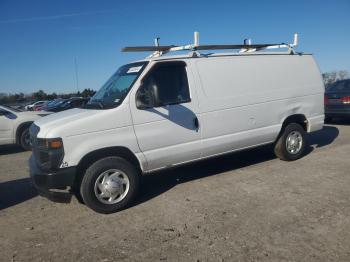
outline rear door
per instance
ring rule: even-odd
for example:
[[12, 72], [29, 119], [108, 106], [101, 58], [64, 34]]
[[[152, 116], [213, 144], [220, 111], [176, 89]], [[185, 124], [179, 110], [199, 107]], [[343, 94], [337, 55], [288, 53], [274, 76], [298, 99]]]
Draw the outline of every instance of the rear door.
[[147, 171], [199, 158], [201, 154], [200, 139], [200, 134], [198, 126], [199, 122], [197, 116], [198, 110], [198, 106], [195, 93], [195, 88], [192, 74], [185, 62], [175, 61], [171, 62], [159, 62], [152, 67], [141, 80], [143, 85], [147, 85], [150, 81], [158, 86], [159, 97], [163, 106], [146, 109], [138, 109], [135, 102], [135, 96], [138, 89], [133, 89], [130, 102], [134, 128], [140, 149], [144, 154], [148, 163]]

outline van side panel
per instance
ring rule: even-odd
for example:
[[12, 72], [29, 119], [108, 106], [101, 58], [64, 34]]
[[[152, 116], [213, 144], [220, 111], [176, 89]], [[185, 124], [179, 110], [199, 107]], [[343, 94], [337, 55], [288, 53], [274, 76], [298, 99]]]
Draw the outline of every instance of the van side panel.
[[284, 120], [289, 116], [295, 114], [303, 114], [308, 119], [316, 119], [313, 130], [321, 129], [323, 122], [323, 98], [324, 88], [319, 71], [311, 55], [246, 55], [242, 56], [234, 56], [196, 59], [193, 63], [197, 71], [196, 79], [198, 83], [198, 93], [202, 134], [203, 157], [250, 146], [272, 142], [276, 139]]

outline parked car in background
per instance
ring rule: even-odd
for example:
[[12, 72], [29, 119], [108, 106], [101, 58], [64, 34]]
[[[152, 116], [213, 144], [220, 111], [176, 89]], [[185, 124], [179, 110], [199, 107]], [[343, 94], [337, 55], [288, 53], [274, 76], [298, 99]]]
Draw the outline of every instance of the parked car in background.
[[59, 104], [61, 104], [67, 100], [68, 99], [58, 98], [54, 100], [53, 100], [46, 104], [44, 104], [42, 108], [41, 109], [41, 110], [46, 111], [50, 111], [50, 109], [55, 107]]
[[331, 85], [326, 89], [324, 100], [325, 108], [325, 117], [326, 121], [329, 121], [336, 117], [350, 117], [350, 79], [342, 80], [338, 81]]
[[50, 102], [52, 101], [47, 101], [47, 102], [40, 104], [38, 104], [33, 107], [33, 111], [41, 111], [44, 106], [45, 106]]
[[35, 102], [24, 107], [25, 110], [29, 111], [33, 111], [35, 106], [41, 105], [47, 102], [48, 101], [39, 101]]
[[20, 145], [23, 149], [27, 150], [31, 150], [31, 145], [30, 141], [29, 130], [30, 125], [36, 120], [45, 115], [50, 114], [47, 112], [43, 112], [39, 113], [22, 111], [17, 109], [2, 105], [0, 105], [0, 145], [9, 144], [16, 144]]
[[89, 98], [75, 97], [68, 99], [58, 103], [47, 110], [53, 112], [58, 112], [70, 109], [75, 108], [83, 107], [89, 100]]

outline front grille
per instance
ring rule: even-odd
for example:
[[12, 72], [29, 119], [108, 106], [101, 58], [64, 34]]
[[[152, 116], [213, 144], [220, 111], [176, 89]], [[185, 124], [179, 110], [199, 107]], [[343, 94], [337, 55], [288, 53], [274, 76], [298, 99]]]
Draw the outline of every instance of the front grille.
[[49, 162], [49, 156], [48, 152], [43, 151], [39, 151], [39, 161], [41, 164], [45, 164], [45, 163]]

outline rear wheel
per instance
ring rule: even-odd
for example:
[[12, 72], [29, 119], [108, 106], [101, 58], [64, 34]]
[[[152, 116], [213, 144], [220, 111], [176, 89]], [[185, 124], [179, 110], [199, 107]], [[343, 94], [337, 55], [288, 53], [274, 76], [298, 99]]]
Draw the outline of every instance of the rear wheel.
[[85, 204], [98, 213], [112, 213], [123, 209], [130, 205], [135, 198], [139, 185], [139, 173], [136, 168], [123, 158], [117, 157], [107, 157], [97, 161], [88, 168], [82, 180], [80, 188], [81, 195]]
[[295, 123], [291, 123], [286, 126], [276, 142], [274, 150], [276, 156], [282, 160], [289, 161], [293, 161], [298, 159], [302, 157], [304, 153], [306, 144], [306, 138], [304, 128], [300, 125]]
[[20, 135], [20, 144], [23, 149], [27, 151], [30, 151], [31, 149], [31, 142], [30, 138], [29, 127], [27, 127], [23, 129]]

